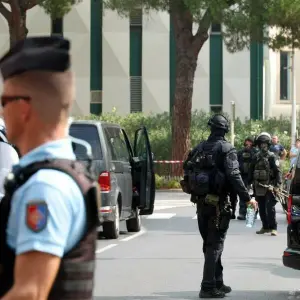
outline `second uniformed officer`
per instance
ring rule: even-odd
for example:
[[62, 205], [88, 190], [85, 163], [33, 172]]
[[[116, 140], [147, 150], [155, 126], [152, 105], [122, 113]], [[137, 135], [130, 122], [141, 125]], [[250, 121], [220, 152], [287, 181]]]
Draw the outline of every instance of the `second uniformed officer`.
[[[245, 139], [244, 144], [244, 148], [237, 152], [241, 175], [244, 183], [248, 190], [250, 189], [250, 186], [248, 182], [249, 173], [250, 165], [255, 153], [257, 152], [253, 149], [255, 149], [253, 146], [254, 142], [252, 138], [249, 137]], [[240, 220], [246, 220], [246, 214], [247, 210], [246, 203], [240, 200], [239, 203], [239, 215], [237, 218]]]
[[255, 233], [259, 234], [270, 233], [275, 237], [277, 234], [276, 209], [275, 211], [276, 202], [276, 190], [280, 188], [281, 182], [281, 173], [279, 159], [275, 154], [269, 151], [269, 148], [271, 144], [271, 136], [267, 133], [263, 131], [256, 139], [256, 143], [260, 151], [255, 156], [250, 166], [249, 179], [249, 183], [253, 182], [256, 199], [258, 203], [260, 217], [262, 222], [262, 228]]
[[19, 299], [43, 300], [72, 299], [92, 299], [93, 283], [95, 263], [95, 252], [97, 233], [97, 187], [82, 164], [77, 162], [71, 146], [71, 141], [66, 134], [70, 110], [75, 96], [73, 75], [70, 69], [69, 41], [59, 37], [34, 37], [18, 42], [0, 61], [0, 67], [4, 81], [4, 90], [1, 99], [8, 140], [18, 147], [22, 156], [18, 165], [13, 168], [13, 173], [8, 176], [5, 188], [5, 195], [0, 205], [0, 300]]
[[239, 166], [236, 151], [231, 144], [226, 141], [224, 137], [228, 130], [228, 120], [222, 115], [216, 114], [209, 120], [208, 125], [211, 129], [211, 133], [207, 141], [202, 142], [192, 150], [184, 164], [185, 177], [181, 183], [184, 191], [191, 194], [191, 201], [197, 204], [197, 214], [199, 230], [203, 240], [203, 251], [205, 259], [203, 274], [203, 279], [201, 285], [200, 298], [224, 298], [226, 294], [231, 292], [231, 287], [224, 285], [223, 277], [223, 268], [221, 260], [226, 234], [228, 229], [231, 216], [230, 201], [229, 203], [228, 194], [232, 187], [243, 201], [256, 205], [255, 201], [251, 199], [240, 175]]

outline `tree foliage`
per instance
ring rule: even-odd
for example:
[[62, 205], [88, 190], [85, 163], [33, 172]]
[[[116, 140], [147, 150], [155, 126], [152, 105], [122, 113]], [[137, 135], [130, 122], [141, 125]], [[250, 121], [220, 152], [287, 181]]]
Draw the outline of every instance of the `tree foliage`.
[[223, 23], [223, 33], [225, 44], [230, 52], [240, 51], [249, 46], [251, 41], [263, 42], [273, 49], [279, 49], [286, 46], [291, 47], [300, 48], [300, 0], [197, 0], [104, 0], [106, 8], [117, 11], [122, 16], [128, 16], [137, 9], [143, 8], [144, 12], [149, 14], [150, 10], [159, 11], [170, 11], [170, 9], [175, 7], [182, 12], [188, 10], [193, 17], [194, 22], [200, 26], [205, 24], [219, 23]]
[[50, 15], [52, 19], [61, 18], [71, 10], [72, 6], [82, 1], [80, 0], [0, 0], [0, 12], [7, 22], [9, 27], [10, 41], [11, 46], [17, 41], [26, 37], [28, 33], [28, 30], [26, 26], [26, 21], [27, 11], [38, 5], [44, 8], [45, 12]]
[[49, 15], [54, 19], [57, 18], [61, 18], [65, 15], [71, 10], [73, 6], [81, 2], [83, 0], [41, 0], [37, 1], [40, 6], [44, 8], [45, 12]]

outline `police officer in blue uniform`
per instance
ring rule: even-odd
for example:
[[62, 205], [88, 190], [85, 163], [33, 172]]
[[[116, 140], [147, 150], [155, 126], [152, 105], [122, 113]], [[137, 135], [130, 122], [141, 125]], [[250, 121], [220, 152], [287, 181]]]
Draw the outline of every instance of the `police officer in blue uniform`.
[[98, 215], [97, 215], [98, 187], [83, 165], [75, 161], [70, 139], [66, 136], [66, 128], [71, 107], [75, 96], [73, 75], [70, 69], [69, 41], [60, 37], [33, 37], [17, 43], [0, 61], [0, 66], [4, 82], [4, 89], [1, 99], [8, 140], [17, 146], [22, 156], [19, 163], [8, 176], [5, 185], [5, 195], [0, 204], [0, 300], [21, 299], [43, 300], [50, 299], [92, 299]]
[[187, 193], [191, 194], [191, 201], [197, 205], [197, 214], [199, 231], [203, 239], [203, 251], [205, 260], [201, 288], [199, 295], [200, 298], [224, 298], [226, 294], [231, 293], [231, 288], [225, 285], [223, 279], [223, 268], [221, 260], [226, 235], [231, 217], [230, 203], [228, 197], [230, 191], [234, 190], [239, 196], [246, 203], [256, 206], [256, 201], [252, 200], [242, 180], [239, 169], [236, 150], [225, 138], [225, 134], [229, 131], [229, 125], [227, 119], [222, 115], [216, 114], [209, 120], [208, 125], [210, 127], [211, 133], [207, 141], [202, 142], [193, 149], [184, 163], [184, 171], [185, 175], [184, 179], [181, 183], [183, 190]]

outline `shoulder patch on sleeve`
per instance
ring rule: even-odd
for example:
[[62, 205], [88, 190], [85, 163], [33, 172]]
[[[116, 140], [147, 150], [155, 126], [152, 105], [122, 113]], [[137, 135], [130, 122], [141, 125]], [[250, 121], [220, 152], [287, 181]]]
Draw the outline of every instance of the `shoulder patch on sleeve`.
[[275, 163], [277, 167], [280, 166], [280, 163], [278, 159], [277, 160], [276, 158]]
[[37, 233], [41, 231], [46, 228], [48, 220], [48, 214], [49, 216], [47, 203], [44, 201], [35, 201], [28, 203], [26, 209], [26, 224], [28, 228], [32, 231]]

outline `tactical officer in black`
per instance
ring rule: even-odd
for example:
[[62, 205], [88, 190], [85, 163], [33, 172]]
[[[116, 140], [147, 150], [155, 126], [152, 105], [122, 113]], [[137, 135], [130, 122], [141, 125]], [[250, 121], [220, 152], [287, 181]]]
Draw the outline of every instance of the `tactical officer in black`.
[[250, 166], [249, 179], [249, 184], [253, 183], [256, 199], [258, 203], [259, 211], [262, 222], [262, 228], [256, 232], [258, 234], [271, 233], [272, 237], [277, 235], [276, 210], [275, 211], [276, 202], [276, 192], [279, 189], [282, 182], [280, 166], [278, 157], [273, 153], [268, 150], [271, 144], [271, 137], [268, 133], [264, 132], [257, 137], [256, 141], [259, 151], [255, 156]]
[[[254, 153], [253, 148], [253, 144], [254, 142], [252, 138], [249, 137], [244, 140], [244, 148], [239, 151], [237, 153], [240, 170], [243, 181], [248, 190], [249, 190], [248, 179], [248, 172], [250, 163]], [[233, 190], [231, 191], [230, 192], [230, 200], [232, 208], [232, 215], [231, 219], [235, 219], [236, 217], [235, 215], [238, 198], [237, 193]], [[246, 204], [241, 201], [239, 201], [239, 215], [237, 218], [240, 220], [245, 220], [246, 212]]]
[[[249, 172], [251, 162], [253, 159], [256, 152], [257, 152], [256, 147], [254, 147], [254, 140], [250, 137], [249, 137], [244, 140], [244, 148], [237, 152], [241, 175], [244, 183], [248, 190], [249, 191], [250, 190], [250, 186], [248, 182]], [[246, 214], [247, 210], [246, 203], [240, 200], [239, 203], [239, 215], [237, 218], [240, 220], [246, 220]]]
[[199, 230], [203, 240], [203, 251], [205, 259], [203, 274], [203, 278], [199, 295], [200, 298], [224, 298], [226, 294], [231, 292], [231, 288], [223, 283], [223, 268], [221, 260], [226, 234], [228, 229], [231, 215], [230, 203], [228, 197], [230, 187], [233, 187], [243, 201], [255, 205], [255, 201], [251, 199], [241, 177], [238, 164], [236, 151], [230, 143], [225, 140], [225, 134], [229, 131], [227, 119], [222, 115], [216, 114], [209, 120], [208, 125], [211, 129], [211, 133], [207, 141], [202, 142], [192, 150], [184, 164], [184, 170], [185, 174], [184, 179], [181, 183], [183, 190], [187, 193], [191, 194], [191, 201], [197, 204], [197, 213]]

